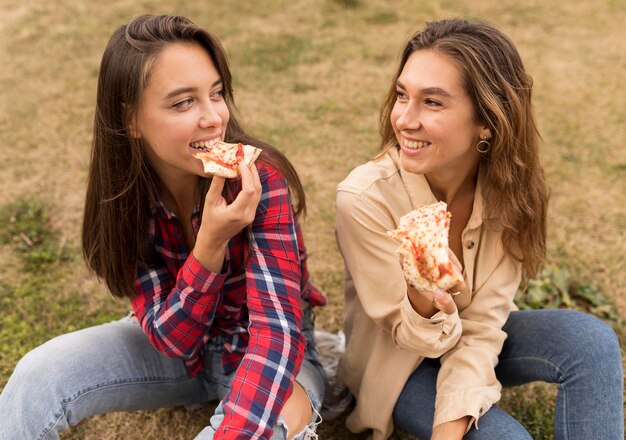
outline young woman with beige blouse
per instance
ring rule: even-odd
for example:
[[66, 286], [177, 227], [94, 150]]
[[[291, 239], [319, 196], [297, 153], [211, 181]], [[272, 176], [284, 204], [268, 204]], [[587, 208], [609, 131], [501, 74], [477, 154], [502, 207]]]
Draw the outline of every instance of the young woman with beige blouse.
[[[555, 439], [624, 439], [623, 378], [620, 348], [613, 330], [585, 313], [562, 310], [517, 311], [513, 299], [522, 277], [535, 275], [543, 262], [546, 244], [547, 192], [538, 153], [539, 137], [531, 106], [532, 81], [510, 39], [489, 24], [453, 19], [430, 23], [408, 42], [381, 114], [381, 152], [371, 161], [354, 169], [337, 188], [337, 241], [345, 262], [346, 351], [339, 374], [357, 400], [345, 423], [352, 432], [370, 431], [374, 440], [389, 439], [395, 424], [423, 440], [486, 439], [530, 439], [524, 427], [497, 406], [502, 385], [515, 385], [538, 380], [559, 384], [554, 427]], [[447, 292], [417, 291], [407, 286], [396, 251], [398, 243], [386, 234], [397, 227], [400, 217], [415, 208], [438, 201], [445, 201], [452, 215], [449, 241], [450, 255], [466, 281]], [[462, 292], [452, 298], [451, 291]]]

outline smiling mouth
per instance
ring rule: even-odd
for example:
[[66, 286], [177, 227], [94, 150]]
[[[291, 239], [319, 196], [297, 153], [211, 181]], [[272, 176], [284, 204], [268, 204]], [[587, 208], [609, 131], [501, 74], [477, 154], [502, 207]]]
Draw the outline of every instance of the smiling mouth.
[[191, 149], [195, 149], [201, 151], [207, 151], [216, 144], [222, 140], [218, 137], [207, 141], [203, 141], [193, 142], [189, 145]]
[[430, 145], [432, 144], [430, 142], [422, 141], [411, 141], [404, 139], [403, 144], [406, 148], [413, 150], [416, 150], [421, 149]]

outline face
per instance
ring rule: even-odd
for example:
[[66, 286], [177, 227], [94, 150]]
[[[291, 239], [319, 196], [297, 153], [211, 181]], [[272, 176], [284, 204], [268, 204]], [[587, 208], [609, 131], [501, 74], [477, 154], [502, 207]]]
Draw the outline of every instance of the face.
[[482, 136], [491, 137], [487, 128], [477, 120], [471, 101], [464, 88], [461, 73], [449, 56], [429, 50], [418, 50], [409, 57], [396, 83], [397, 97], [390, 116], [391, 123], [400, 146], [401, 168], [413, 173], [444, 177], [448, 176], [465, 177], [476, 168], [480, 157], [475, 147]]
[[143, 139], [150, 163], [163, 181], [204, 175], [202, 162], [192, 156], [198, 146], [207, 147], [224, 138], [226, 128], [229, 118], [229, 111], [223, 95], [223, 86], [221, 77], [208, 53], [199, 43], [175, 43], [167, 46], [155, 59], [146, 88], [143, 92], [135, 121], [131, 128], [132, 135]]

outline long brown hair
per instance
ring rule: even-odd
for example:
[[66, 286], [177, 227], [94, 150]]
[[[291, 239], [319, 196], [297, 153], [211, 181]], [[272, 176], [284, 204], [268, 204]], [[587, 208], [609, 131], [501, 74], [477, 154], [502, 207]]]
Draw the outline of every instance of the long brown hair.
[[[231, 115], [226, 130], [225, 141], [255, 145], [263, 150], [259, 159], [277, 168], [287, 179], [294, 200], [296, 215], [306, 211], [304, 191], [295, 169], [277, 149], [246, 134], [239, 121], [233, 96], [232, 79], [224, 49], [217, 38], [184, 17], [142, 15], [119, 27], [112, 35], [102, 57], [98, 81], [90, 167], [87, 186], [82, 235], [83, 255], [88, 267], [103, 279], [113, 295], [119, 297], [133, 297], [136, 292], [134, 287], [136, 268], [145, 261], [150, 253], [146, 248], [149, 207], [149, 195], [157, 179], [146, 158], [141, 140], [134, 139], [130, 132], [130, 123], [135, 114], [155, 60], [167, 45], [180, 42], [197, 42], [206, 49], [222, 79], [224, 97]], [[201, 191], [206, 191], [206, 181], [201, 181]]]
[[455, 62], [463, 77], [465, 88], [473, 104], [477, 119], [489, 128], [492, 136], [490, 149], [481, 159], [481, 167], [485, 167], [487, 176], [486, 211], [487, 216], [497, 216], [503, 225], [503, 243], [508, 253], [523, 262], [524, 273], [527, 277], [536, 274], [544, 261], [546, 248], [546, 222], [548, 194], [538, 153], [539, 135], [533, 114], [531, 101], [532, 79], [526, 72], [519, 53], [509, 38], [500, 31], [485, 23], [455, 18], [427, 23], [425, 29], [415, 34], [407, 43], [402, 53], [399, 66], [380, 113], [381, 152], [375, 157], [380, 157], [392, 148], [399, 148], [390, 120], [390, 116], [396, 100], [396, 82], [411, 54], [419, 50], [431, 50], [448, 56]]

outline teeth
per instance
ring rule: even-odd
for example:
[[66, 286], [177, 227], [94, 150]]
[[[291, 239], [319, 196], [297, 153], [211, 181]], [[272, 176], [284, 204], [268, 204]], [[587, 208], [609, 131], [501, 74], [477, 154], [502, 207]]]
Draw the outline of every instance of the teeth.
[[420, 141], [410, 141], [405, 139], [404, 142], [404, 146], [410, 149], [420, 149], [430, 145], [430, 142]]
[[219, 139], [221, 138], [215, 138], [208, 141], [192, 142], [189, 147], [196, 149], [201, 150], [207, 150], [221, 140]]

